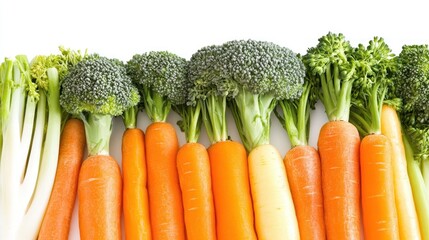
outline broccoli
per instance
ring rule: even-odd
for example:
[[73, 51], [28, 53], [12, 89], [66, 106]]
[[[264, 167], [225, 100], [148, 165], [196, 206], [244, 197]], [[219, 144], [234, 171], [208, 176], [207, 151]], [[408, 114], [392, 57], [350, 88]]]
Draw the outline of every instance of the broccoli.
[[317, 46], [309, 49], [303, 57], [303, 62], [312, 76], [313, 84], [316, 89], [320, 89], [318, 96], [325, 108], [329, 121], [339, 120], [348, 121], [350, 108], [351, 95], [351, 91], [353, 84], [353, 77], [355, 70], [355, 65], [352, 56], [353, 49], [348, 41], [346, 41], [343, 34], [328, 33], [328, 34], [320, 38]]
[[355, 48], [352, 54], [355, 62], [356, 70], [353, 76], [352, 101], [350, 120], [357, 128], [362, 136], [370, 134], [381, 134], [381, 112], [385, 97], [391, 84], [396, 65], [394, 55], [391, 50], [382, 38], [374, 37], [366, 48], [362, 43]]
[[224, 78], [234, 82], [238, 90], [236, 95], [231, 97], [228, 104], [233, 114], [234, 119], [244, 146], [249, 151], [260, 145], [269, 143], [270, 123], [270, 116], [277, 104], [278, 100], [291, 99], [298, 99], [302, 93], [305, 73], [305, 69], [301, 60], [290, 50], [284, 47], [268, 42], [248, 40], [226, 42], [222, 46], [222, 52], [219, 65], [224, 66], [223, 73]]
[[62, 90], [60, 98], [60, 104], [69, 113], [75, 115], [79, 115], [84, 122], [87, 140], [89, 155], [109, 154], [109, 141], [111, 133], [112, 123], [112, 117], [121, 115], [126, 110], [138, 104], [140, 97], [137, 88], [133, 86], [130, 77], [126, 74], [126, 70], [124, 66], [120, 61], [109, 59], [104, 57], [96, 56], [79, 62], [74, 66], [64, 78], [61, 86]]
[[226, 117], [226, 102], [227, 97], [236, 95], [238, 91], [236, 83], [225, 78], [223, 73], [225, 70], [222, 65], [220, 59], [222, 55], [222, 47], [213, 45], [201, 48], [197, 52], [193, 54], [189, 62], [188, 75], [190, 83], [189, 96], [187, 102], [188, 105], [193, 106], [199, 105], [202, 111], [202, 117], [206, 130], [209, 139], [212, 144], [219, 142], [228, 140]]
[[158, 52], [152, 52], [134, 55], [126, 64], [126, 69], [127, 73], [141, 92], [144, 107], [150, 119], [154, 122], [165, 122], [170, 111], [172, 104], [177, 105], [182, 104], [186, 102], [186, 96], [188, 89], [186, 74], [187, 74], [187, 60], [172, 53], [161, 51]]
[[396, 79], [396, 92], [403, 102], [403, 110], [405, 114], [403, 114], [402, 119], [405, 123], [410, 124], [427, 123], [429, 120], [429, 73], [429, 50], [428, 45], [404, 45], [398, 57], [398, 69]]

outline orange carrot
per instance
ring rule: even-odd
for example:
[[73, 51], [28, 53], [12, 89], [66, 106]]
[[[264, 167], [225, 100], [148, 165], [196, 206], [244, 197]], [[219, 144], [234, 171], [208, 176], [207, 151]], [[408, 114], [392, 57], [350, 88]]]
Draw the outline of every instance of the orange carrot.
[[326, 232], [328, 239], [361, 239], [360, 195], [359, 151], [360, 139], [357, 129], [351, 123], [344, 121], [330, 121], [324, 125], [321, 129], [318, 141], [319, 154], [321, 159], [322, 179]]
[[211, 181], [209, 156], [205, 147], [198, 143], [192, 142], [186, 144], [180, 148], [177, 157], [177, 164], [178, 172], [182, 194], [187, 235], [187, 239], [191, 240], [195, 239], [196, 240], [202, 239], [207, 240], [212, 240], [216, 239], [215, 219]]
[[75, 119], [69, 119], [65, 125], [61, 135], [57, 170], [52, 192], [39, 234], [38, 239], [48, 240], [49, 239], [55, 240], [68, 239], [73, 209], [75, 203], [77, 188], [79, 172], [84, 153], [85, 145], [85, 137], [84, 126], [81, 120]]
[[395, 204], [394, 188], [393, 175], [391, 161], [390, 142], [386, 136], [379, 134], [371, 134], [363, 138], [360, 147], [361, 184], [362, 188], [362, 202], [363, 222], [365, 239], [390, 240], [399, 239], [398, 222]]
[[246, 152], [242, 144], [231, 141], [222, 141], [211, 145], [208, 150], [210, 161], [216, 217], [217, 238], [222, 240], [227, 239], [235, 240], [240, 239], [244, 239], [249, 240], [256, 239], [256, 234], [254, 228], [254, 220], [251, 195], [250, 193], [249, 176]]
[[144, 143], [144, 134], [142, 130], [138, 128], [128, 128], [124, 133], [122, 141], [122, 159], [123, 181], [123, 203], [125, 234], [126, 239], [151, 239], [151, 234], [149, 214], [149, 208], [147, 186], [147, 174]]
[[178, 140], [175, 130], [171, 124], [164, 122], [154, 122], [147, 127], [146, 134], [146, 140], [145, 144], [148, 175], [148, 187], [150, 210], [150, 219], [153, 239], [171, 239], [178, 240], [185, 239], [185, 226], [184, 222], [182, 200], [177, 170], [176, 159], [178, 148]]
[[286, 168], [287, 176], [290, 186], [293, 200], [296, 211], [301, 239], [326, 239], [323, 208], [323, 201], [321, 177], [321, 166], [319, 154], [313, 147], [306, 145], [300, 145], [302, 146], [297, 146], [288, 151], [284, 159], [284, 163]]
[[79, 212], [79, 221], [80, 237], [82, 240], [107, 239], [121, 239], [121, 224], [120, 226], [122, 184], [119, 166], [115, 160], [111, 156], [105, 155], [94, 155], [87, 158], [83, 163], [80, 170], [78, 188]]

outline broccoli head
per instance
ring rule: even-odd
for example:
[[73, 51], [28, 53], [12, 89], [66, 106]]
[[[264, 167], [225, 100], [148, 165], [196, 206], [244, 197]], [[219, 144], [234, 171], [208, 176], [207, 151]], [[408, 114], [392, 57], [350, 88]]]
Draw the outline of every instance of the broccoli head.
[[220, 60], [222, 65], [226, 67], [225, 77], [234, 81], [245, 90], [254, 94], [263, 95], [267, 94], [272, 95], [277, 99], [298, 99], [302, 92], [302, 86], [305, 73], [302, 61], [290, 49], [269, 42], [250, 40], [228, 41], [222, 45], [222, 55]]
[[269, 143], [270, 121], [270, 116], [276, 105], [278, 100], [299, 98], [302, 94], [305, 74], [305, 68], [299, 57], [287, 48], [269, 42], [250, 40], [241, 40], [239, 41], [230, 41], [225, 43], [221, 46], [222, 50], [219, 59], [219, 64], [222, 68], [223, 78], [227, 79], [236, 83], [238, 89], [238, 93], [230, 99], [229, 104], [241, 138], [244, 145], [249, 152], [256, 146]]
[[188, 89], [189, 87], [186, 80], [187, 70], [187, 60], [167, 51], [159, 51], [141, 54], [137, 54], [126, 64], [127, 73], [138, 87], [143, 95], [142, 99], [147, 112], [152, 121], [165, 121], [171, 108], [171, 104], [177, 105], [185, 103]]
[[60, 99], [61, 106], [69, 113], [78, 115], [86, 112], [94, 114], [110, 115], [115, 116], [121, 115], [128, 108], [137, 104], [140, 98], [137, 90], [132, 84], [131, 80], [126, 74], [125, 68], [115, 60], [111, 60], [103, 57], [90, 59], [79, 62], [76, 66], [71, 69], [68, 75], [66, 75], [62, 84], [62, 91]]
[[428, 45], [404, 45], [397, 59], [398, 63], [398, 69], [394, 80], [396, 88], [396, 95], [402, 99], [403, 103], [403, 111], [404, 111], [402, 119], [408, 124], [413, 124], [428, 123], [429, 117], [429, 52]]

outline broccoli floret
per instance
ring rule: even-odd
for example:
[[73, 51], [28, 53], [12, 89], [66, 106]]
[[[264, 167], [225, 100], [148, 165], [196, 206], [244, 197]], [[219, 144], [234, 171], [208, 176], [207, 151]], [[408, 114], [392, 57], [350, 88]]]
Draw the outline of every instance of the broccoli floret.
[[222, 45], [223, 52], [221, 60], [222, 65], [226, 66], [226, 77], [237, 82], [237, 84], [253, 94], [264, 95], [272, 95], [277, 99], [297, 99], [301, 94], [304, 75], [304, 67], [302, 61], [290, 50], [270, 42], [256, 41], [252, 40], [231, 41]]
[[303, 63], [291, 50], [269, 42], [249, 40], [243, 40], [239, 41], [231, 41], [221, 45], [222, 51], [219, 65], [224, 67], [222, 71], [223, 78], [233, 82], [237, 85], [238, 91], [237, 95], [232, 97], [228, 102], [241, 138], [245, 148], [249, 151], [260, 145], [269, 143], [270, 123], [270, 116], [276, 105], [278, 100], [287, 99], [296, 99], [300, 97], [302, 93], [305, 73], [305, 69]]
[[403, 109], [404, 113], [402, 117], [403, 121], [408, 124], [427, 123], [429, 119], [429, 50], [428, 45], [404, 45], [398, 57], [398, 70], [395, 77], [396, 93], [398, 97], [402, 98], [403, 102]]
[[158, 52], [152, 52], [134, 55], [132, 59], [126, 64], [127, 73], [138, 87], [142, 93], [144, 106], [149, 117], [154, 122], [161, 122], [165, 121], [171, 108], [171, 103], [176, 105], [185, 103], [186, 99], [186, 95], [189, 87], [186, 80], [187, 68], [187, 63], [186, 59], [165, 51], [160, 51]]
[[305, 66], [312, 75], [313, 84], [317, 90], [319, 99], [321, 100], [325, 108], [329, 121], [339, 120], [348, 121], [351, 97], [351, 91], [354, 79], [352, 78], [355, 70], [355, 65], [352, 56], [353, 49], [349, 43], [342, 34], [329, 33], [321, 37], [317, 46], [309, 49], [303, 59]]
[[381, 37], [375, 37], [369, 43], [367, 47], [361, 44], [354, 50], [353, 55], [356, 67], [353, 84], [352, 93], [352, 103], [350, 120], [357, 128], [362, 136], [369, 134], [381, 134], [381, 111], [388, 89], [392, 82], [392, 78], [395, 70], [395, 64], [394, 55], [391, 50]]
[[113, 60], [102, 57], [94, 57], [81, 61], [69, 70], [69, 72], [64, 78], [61, 87], [62, 89], [60, 99], [61, 106], [68, 112], [75, 115], [80, 115], [85, 124], [89, 155], [108, 154], [112, 123], [112, 117], [121, 115], [127, 109], [135, 105], [139, 102], [140, 98], [138, 91], [133, 85], [123, 65], [117, 60]]

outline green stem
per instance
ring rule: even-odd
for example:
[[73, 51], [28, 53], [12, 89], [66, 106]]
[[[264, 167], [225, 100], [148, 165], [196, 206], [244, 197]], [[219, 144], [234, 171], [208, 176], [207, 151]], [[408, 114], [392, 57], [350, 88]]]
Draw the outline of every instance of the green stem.
[[89, 113], [87, 117], [83, 116], [81, 117], [84, 123], [87, 142], [88, 148], [88, 152], [89, 156], [100, 155], [109, 155], [109, 146], [110, 138], [112, 130], [112, 115], [90, 114]]
[[370, 133], [380, 134], [381, 132], [381, 110], [380, 106], [383, 101], [378, 99], [379, 95], [378, 94], [379, 84], [374, 85], [374, 86], [371, 91], [371, 95], [369, 101], [369, 105], [371, 116], [370, 123], [371, 121], [371, 127], [369, 133], [372, 134]]
[[299, 102], [297, 113], [297, 119], [298, 137], [300, 141], [300, 144], [305, 145], [309, 144], [308, 143], [308, 134], [309, 116], [310, 106], [308, 96], [309, 98], [310, 88], [307, 83], [304, 87], [304, 90], [300, 99]]
[[146, 87], [143, 87], [144, 97], [143, 101], [147, 115], [151, 120], [153, 122], [165, 122], [170, 111], [171, 107], [171, 103], [164, 97], [158, 93], [153, 91], [148, 87], [144, 86]]
[[326, 80], [328, 88], [329, 94], [329, 95], [332, 100], [333, 105], [337, 105], [337, 96], [335, 90], [333, 79], [331, 73], [331, 65], [327, 67], [325, 75], [326, 75]]
[[212, 144], [217, 142], [224, 141], [228, 140], [226, 117], [226, 96], [221, 96], [209, 95], [205, 101], [202, 106], [203, 120], [210, 140]]
[[187, 135], [187, 142], [192, 143], [196, 143], [198, 140], [200, 132], [201, 124], [201, 120], [200, 116], [201, 110], [201, 105], [200, 103], [196, 103], [198, 104], [194, 107], [188, 106], [190, 114], [190, 122], [188, 132], [186, 135]]
[[231, 102], [231, 111], [233, 112], [233, 116], [243, 144], [249, 152], [257, 146], [270, 143], [270, 116], [275, 107], [277, 102], [271, 94], [265, 95], [253, 94], [242, 88], [240, 88], [239, 92]]
[[338, 103], [334, 112], [331, 116], [328, 116], [330, 121], [335, 120], [349, 121], [350, 108], [351, 94], [352, 85], [352, 81], [348, 80], [344, 81], [343, 82], [342, 87], [340, 93], [339, 100], [338, 98]]
[[429, 222], [429, 202], [428, 195], [426, 191], [424, 180], [421, 173], [418, 162], [414, 160], [414, 152], [407, 135], [403, 135], [403, 140], [405, 149], [407, 165], [407, 169], [409, 177], [415, 204], [420, 225], [421, 234], [423, 239], [429, 239]]
[[339, 95], [340, 94], [341, 86], [341, 80], [339, 76], [340, 76], [339, 73], [339, 69], [338, 64], [335, 63], [334, 66], [334, 81], [335, 91], [335, 95]]
[[331, 119], [330, 115], [334, 114], [335, 111], [334, 104], [331, 98], [330, 97], [330, 93], [327, 84], [326, 79], [324, 74], [323, 74], [319, 77], [321, 77], [321, 85], [323, 97], [323, 103], [325, 107], [325, 109], [329, 119]]
[[126, 129], [131, 129], [136, 128], [137, 124], [138, 110], [138, 106], [133, 106], [124, 111], [123, 118], [124, 124]]

